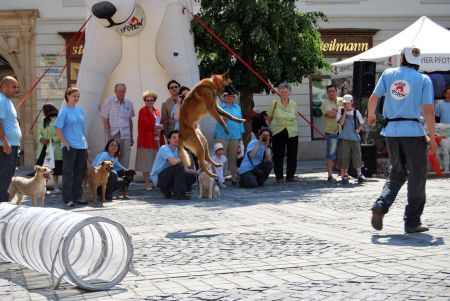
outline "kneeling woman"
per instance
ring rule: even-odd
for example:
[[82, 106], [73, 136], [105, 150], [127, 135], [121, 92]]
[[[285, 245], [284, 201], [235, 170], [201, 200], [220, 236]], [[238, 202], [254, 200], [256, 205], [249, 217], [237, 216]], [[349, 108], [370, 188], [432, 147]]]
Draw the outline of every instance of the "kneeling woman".
[[258, 135], [258, 139], [254, 139], [249, 142], [245, 155], [239, 169], [240, 177], [239, 183], [241, 187], [256, 188], [254, 187], [263, 186], [269, 175], [273, 167], [272, 156], [270, 145], [270, 141], [272, 134], [268, 128], [260, 128]]
[[[112, 193], [116, 190], [122, 190], [124, 184], [122, 178], [123, 174], [126, 169], [121, 165], [118, 159], [120, 152], [120, 146], [118, 142], [114, 139], [110, 139], [107, 143], [104, 151], [99, 153], [96, 157], [92, 163], [93, 167], [98, 167], [102, 161], [113, 161], [113, 170], [111, 170], [108, 179], [106, 191], [106, 200], [111, 202], [112, 198]], [[101, 186], [98, 192], [101, 196]]]

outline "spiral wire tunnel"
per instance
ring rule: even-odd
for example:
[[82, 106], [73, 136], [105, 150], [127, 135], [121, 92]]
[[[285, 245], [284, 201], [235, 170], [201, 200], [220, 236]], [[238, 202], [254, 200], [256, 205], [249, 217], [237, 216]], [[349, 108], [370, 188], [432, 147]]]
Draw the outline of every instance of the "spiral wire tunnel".
[[107, 290], [119, 283], [127, 274], [132, 262], [133, 252], [131, 238], [123, 227], [118, 223], [103, 217], [95, 217], [52, 208], [39, 208], [13, 205], [8, 203], [1, 203], [0, 208], [0, 259], [4, 261], [13, 262], [42, 273], [51, 274], [52, 288], [58, 288], [61, 280], [81, 288], [89, 290]]

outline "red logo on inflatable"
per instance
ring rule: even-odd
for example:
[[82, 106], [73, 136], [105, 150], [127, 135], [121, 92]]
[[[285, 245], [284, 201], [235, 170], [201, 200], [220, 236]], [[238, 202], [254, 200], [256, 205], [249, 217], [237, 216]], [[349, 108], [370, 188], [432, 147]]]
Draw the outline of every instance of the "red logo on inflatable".
[[129, 25], [141, 26], [143, 24], [135, 17], [137, 16], [133, 16], [133, 18], [129, 21]]

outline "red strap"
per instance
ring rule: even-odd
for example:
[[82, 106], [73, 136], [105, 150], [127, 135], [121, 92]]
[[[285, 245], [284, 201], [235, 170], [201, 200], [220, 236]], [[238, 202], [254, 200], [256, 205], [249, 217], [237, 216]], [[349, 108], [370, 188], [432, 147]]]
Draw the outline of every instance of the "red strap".
[[[187, 7], [183, 7], [183, 13], [185, 11], [189, 12], [198, 23], [207, 31], [220, 43], [238, 60], [246, 67], [260, 80], [272, 91], [276, 93], [279, 97], [280, 95], [276, 89], [268, 82], [255, 70], [246, 62], [234, 51], [211, 29], [197, 16], [191, 12]], [[304, 115], [299, 112], [296, 113], [309, 124], [308, 125], [318, 132], [323, 139], [325, 137], [324, 133], [321, 131], [308, 120]]]
[[48, 67], [44, 72], [35, 82], [32, 86], [25, 94], [16, 106], [17, 110], [22, 104], [31, 94], [39, 83], [49, 70], [55, 63], [60, 56], [64, 54], [69, 46], [73, 43], [74, 39], [78, 36], [92, 16], [90, 16], [83, 24], [77, 32], [69, 41], [64, 48], [60, 51], [52, 62], [50, 62]]

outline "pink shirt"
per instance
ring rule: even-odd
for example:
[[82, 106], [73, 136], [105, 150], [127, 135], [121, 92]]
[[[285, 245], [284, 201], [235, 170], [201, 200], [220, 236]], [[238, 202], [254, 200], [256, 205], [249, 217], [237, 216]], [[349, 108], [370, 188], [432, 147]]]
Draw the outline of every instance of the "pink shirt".
[[110, 133], [112, 137], [118, 133], [120, 133], [120, 139], [131, 139], [130, 126], [130, 119], [134, 117], [135, 113], [133, 105], [130, 100], [126, 99], [121, 103], [118, 101], [116, 96], [112, 96], [106, 100], [102, 108], [101, 113], [101, 117], [109, 119]]

